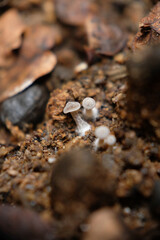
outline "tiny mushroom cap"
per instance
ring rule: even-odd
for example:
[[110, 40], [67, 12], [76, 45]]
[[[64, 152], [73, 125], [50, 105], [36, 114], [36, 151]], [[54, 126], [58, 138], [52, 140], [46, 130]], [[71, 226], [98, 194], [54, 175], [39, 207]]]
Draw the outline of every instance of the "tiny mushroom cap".
[[110, 135], [106, 138], [105, 142], [109, 145], [114, 145], [116, 142], [116, 137], [114, 135]]
[[110, 132], [109, 128], [105, 126], [100, 126], [96, 128], [95, 131], [95, 136], [100, 139], [104, 139], [107, 138]]
[[86, 110], [90, 110], [94, 108], [96, 103], [95, 104], [95, 100], [93, 98], [87, 97], [83, 100], [82, 105]]
[[75, 102], [68, 102], [63, 110], [64, 115], [65, 114], [77, 111], [79, 110], [81, 106], [79, 102], [73, 101]]

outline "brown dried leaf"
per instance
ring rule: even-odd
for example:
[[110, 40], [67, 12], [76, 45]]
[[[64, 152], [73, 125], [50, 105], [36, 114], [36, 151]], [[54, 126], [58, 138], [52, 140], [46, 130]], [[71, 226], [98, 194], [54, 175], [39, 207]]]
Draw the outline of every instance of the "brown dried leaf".
[[3, 66], [7, 64], [7, 63], [5, 58], [10, 55], [11, 55], [11, 51], [20, 47], [22, 40], [22, 38], [21, 37], [25, 29], [25, 26], [20, 17], [17, 11], [18, 10], [12, 9], [4, 13], [0, 19], [0, 34], [1, 32], [0, 39], [0, 66]]
[[[14, 95], [22, 91], [29, 86], [37, 79], [47, 74], [52, 71], [55, 66], [57, 61], [56, 57], [53, 53], [49, 51], [46, 51], [42, 53], [34, 56], [30, 59], [26, 59], [21, 56], [8, 72], [7, 71], [5, 75], [2, 80], [1, 78], [0, 95], [0, 102], [4, 101], [5, 99]], [[7, 89], [6, 86], [6, 82], [7, 84]]]
[[25, 38], [22, 47], [21, 54], [25, 56], [26, 57], [31, 57], [38, 53], [52, 48], [55, 44], [55, 36], [56, 34], [53, 27], [48, 26], [44, 25], [38, 25], [28, 28], [25, 32]]
[[140, 25], [141, 28], [147, 28], [145, 27], [149, 28], [148, 27], [154, 30], [158, 33], [160, 34], [160, 2], [158, 2], [151, 11], [148, 16], [145, 17], [141, 20]]
[[22, 91], [33, 83], [37, 79], [47, 74], [52, 71], [55, 66], [57, 61], [55, 55], [51, 52], [45, 50], [52, 48], [55, 42], [55, 33], [54, 28], [48, 26], [42, 25], [32, 26], [26, 30], [25, 38], [22, 45], [19, 55], [14, 64], [5, 72], [3, 72], [3, 76], [1, 73], [0, 98], [0, 102], [4, 101], [5, 99], [14, 95]]
[[143, 48], [144, 46], [151, 45], [155, 45], [159, 43], [160, 43], [160, 2], [158, 2], [151, 11], [148, 16], [144, 17], [139, 24], [140, 30], [136, 35], [133, 44], [133, 49]]
[[95, 5], [93, 4], [93, 0], [55, 0], [55, 5], [57, 17], [63, 22], [66, 24], [72, 25], [75, 26], [83, 25], [85, 22], [85, 21], [89, 15], [91, 13], [95, 11]]
[[118, 26], [109, 24], [107, 25], [98, 18], [94, 17], [90, 17], [86, 22], [86, 27], [88, 38], [89, 47], [93, 50], [98, 54], [103, 54], [108, 56], [112, 56], [114, 55], [124, 48], [126, 41], [126, 36], [121, 30]]

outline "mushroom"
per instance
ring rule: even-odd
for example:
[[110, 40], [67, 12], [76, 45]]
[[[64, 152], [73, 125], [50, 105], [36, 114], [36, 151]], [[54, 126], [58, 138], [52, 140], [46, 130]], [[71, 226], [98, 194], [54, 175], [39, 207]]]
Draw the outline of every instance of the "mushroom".
[[73, 101], [75, 102], [68, 102], [65, 107], [63, 111], [64, 114], [71, 113], [72, 116], [77, 125], [76, 131], [80, 136], [84, 136], [86, 132], [90, 130], [91, 128], [91, 127], [88, 123], [84, 121], [78, 113], [78, 109], [79, 110], [81, 106], [79, 102]]
[[83, 100], [82, 105], [84, 109], [83, 110], [83, 114], [86, 119], [90, 119], [95, 120], [98, 116], [98, 109], [95, 107], [96, 103], [94, 99], [90, 97], [87, 97]]
[[110, 146], [114, 145], [116, 142], [116, 137], [114, 135], [110, 135], [105, 139], [105, 143]]
[[95, 136], [97, 137], [95, 141], [94, 142], [94, 149], [96, 150], [101, 147], [103, 147], [107, 144], [106, 143], [105, 141], [108, 136], [109, 136], [110, 132], [109, 128], [105, 126], [100, 126], [96, 128], [95, 131]]
[[74, 72], [77, 74], [87, 69], [88, 68], [88, 64], [85, 62], [81, 62], [81, 63], [77, 65], [74, 69]]

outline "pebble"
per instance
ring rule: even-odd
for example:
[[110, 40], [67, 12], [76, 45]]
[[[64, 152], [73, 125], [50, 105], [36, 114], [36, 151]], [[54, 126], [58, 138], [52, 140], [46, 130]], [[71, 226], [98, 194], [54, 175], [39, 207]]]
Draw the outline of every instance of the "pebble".
[[4, 125], [7, 118], [13, 125], [17, 125], [22, 128], [23, 127], [25, 123], [35, 123], [40, 121], [44, 113], [46, 104], [49, 97], [49, 93], [47, 88], [44, 85], [40, 84], [35, 84], [28, 88], [24, 91], [6, 100], [1, 104], [0, 109], [0, 120]]

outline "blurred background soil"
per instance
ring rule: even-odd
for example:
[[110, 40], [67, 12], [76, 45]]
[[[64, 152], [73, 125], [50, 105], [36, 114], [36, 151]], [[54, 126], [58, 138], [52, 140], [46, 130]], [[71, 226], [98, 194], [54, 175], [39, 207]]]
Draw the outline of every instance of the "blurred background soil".
[[[148, 0], [41, 0], [1, 0], [0, 5], [0, 238], [6, 240], [15, 240], [28, 239], [39, 240], [60, 239], [105, 240], [138, 239], [155, 240], [160, 239], [160, 107], [160, 65], [160, 2]], [[76, 131], [76, 125], [70, 114], [64, 115], [63, 110], [67, 102], [72, 101], [82, 102], [85, 97], [95, 98], [98, 117], [95, 121], [87, 120], [92, 129], [83, 136], [79, 136]], [[93, 145], [96, 138], [94, 133], [96, 128], [103, 125], [109, 127], [110, 131], [116, 138], [116, 144], [95, 150]], [[78, 113], [82, 118], [82, 107]]]

